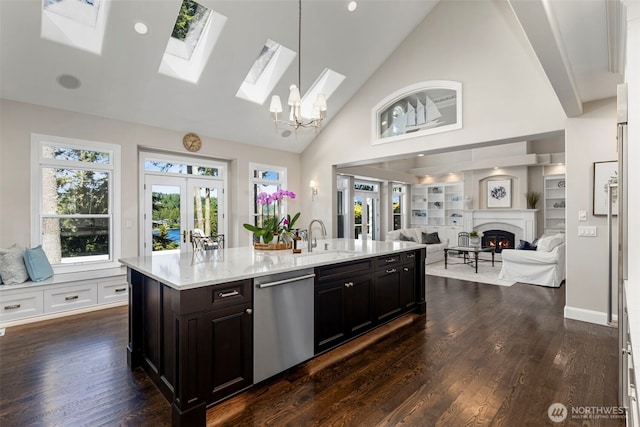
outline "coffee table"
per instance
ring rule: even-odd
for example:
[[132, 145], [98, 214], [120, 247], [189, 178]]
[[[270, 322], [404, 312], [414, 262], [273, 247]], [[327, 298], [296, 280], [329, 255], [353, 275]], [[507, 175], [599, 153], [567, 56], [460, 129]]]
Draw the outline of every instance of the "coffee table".
[[[475, 264], [475, 273], [478, 274], [478, 257], [479, 253], [484, 252], [491, 252], [491, 257], [492, 267], [496, 265], [494, 264], [495, 256], [495, 247], [484, 247], [486, 248], [471, 246], [454, 246], [452, 247], [444, 248], [444, 253], [445, 269], [447, 269], [448, 259], [448, 251], [453, 251], [463, 253], [463, 259], [465, 264]], [[475, 255], [472, 261], [470, 257], [467, 261], [469, 254]]]

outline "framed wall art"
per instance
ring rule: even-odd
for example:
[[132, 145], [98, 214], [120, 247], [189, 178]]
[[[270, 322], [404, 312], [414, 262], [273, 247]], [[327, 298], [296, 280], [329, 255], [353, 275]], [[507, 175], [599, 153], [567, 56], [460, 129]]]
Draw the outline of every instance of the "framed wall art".
[[[608, 215], [608, 184], [618, 184], [618, 161], [606, 161], [604, 162], [594, 162], [593, 199], [593, 215]], [[613, 202], [612, 207], [612, 215], [617, 215], [618, 210], [617, 201], [617, 187], [614, 187], [612, 193]]]
[[372, 111], [372, 145], [390, 142], [462, 128], [462, 83], [453, 81], [439, 80], [418, 83], [401, 89], [388, 96], [376, 105]]
[[511, 182], [510, 178], [505, 180], [493, 180], [487, 181], [487, 208], [511, 208]]

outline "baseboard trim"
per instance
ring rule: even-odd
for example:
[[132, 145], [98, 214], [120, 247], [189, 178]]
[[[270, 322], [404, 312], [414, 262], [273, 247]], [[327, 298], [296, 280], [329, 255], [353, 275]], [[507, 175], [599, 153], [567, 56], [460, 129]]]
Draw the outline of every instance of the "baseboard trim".
[[[600, 325], [606, 326], [610, 326], [607, 321], [607, 313], [579, 308], [575, 307], [565, 306], [564, 311], [564, 317], [568, 319], [576, 320]], [[612, 315], [612, 320], [617, 323], [617, 315]]]
[[6, 328], [36, 322], [70, 316], [77, 314], [86, 313], [121, 306], [128, 305], [128, 299], [123, 301], [120, 301], [111, 303], [95, 305], [77, 309], [41, 315], [0, 323], [0, 328]]

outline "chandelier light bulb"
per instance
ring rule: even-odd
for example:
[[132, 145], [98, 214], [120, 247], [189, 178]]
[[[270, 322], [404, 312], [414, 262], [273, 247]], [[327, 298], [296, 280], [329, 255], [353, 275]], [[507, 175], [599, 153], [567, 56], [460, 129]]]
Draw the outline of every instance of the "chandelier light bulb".
[[271, 101], [270, 108], [270, 112], [275, 113], [281, 113], [282, 111], [282, 106], [280, 98], [278, 95], [273, 95]]

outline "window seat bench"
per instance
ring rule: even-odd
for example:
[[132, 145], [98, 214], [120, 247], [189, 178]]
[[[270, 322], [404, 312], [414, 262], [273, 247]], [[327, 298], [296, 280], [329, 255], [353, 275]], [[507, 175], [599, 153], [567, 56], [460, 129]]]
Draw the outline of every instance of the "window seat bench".
[[20, 284], [0, 285], [0, 328], [49, 319], [128, 304], [128, 285], [126, 273], [126, 268], [120, 267], [90, 271], [59, 274], [40, 282], [27, 281]]

